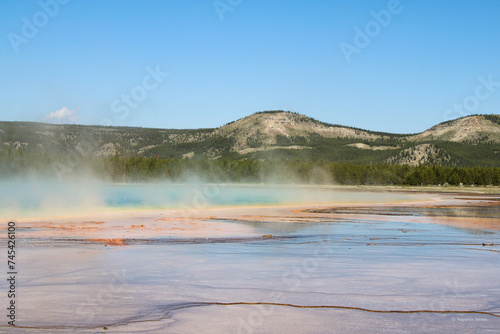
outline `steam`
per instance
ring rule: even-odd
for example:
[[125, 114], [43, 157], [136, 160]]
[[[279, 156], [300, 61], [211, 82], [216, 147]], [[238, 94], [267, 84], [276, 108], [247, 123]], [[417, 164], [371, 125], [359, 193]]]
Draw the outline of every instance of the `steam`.
[[[99, 214], [105, 212], [140, 211], [183, 210], [187, 212], [200, 211], [215, 207], [286, 205], [314, 205], [359, 202], [370, 202], [383, 200], [384, 194], [362, 193], [332, 186], [279, 184], [249, 184], [207, 183], [201, 177], [193, 176], [184, 179], [182, 183], [165, 180], [147, 183], [112, 183], [87, 175], [59, 182], [56, 178], [44, 178], [33, 176], [0, 181], [0, 219], [13, 219], [31, 217], [52, 217]], [[317, 177], [323, 177], [320, 173]]]
[[149, 178], [147, 182], [138, 183], [126, 177], [111, 178], [105, 169], [96, 169], [95, 164], [88, 163], [83, 155], [74, 155], [75, 159], [56, 161], [42, 171], [22, 172], [13, 178], [5, 179], [0, 178], [0, 217], [4, 219], [13, 219], [25, 217], [48, 217], [98, 214], [111, 211], [136, 210], [203, 210], [214, 207], [257, 205], [308, 205], [344, 202], [348, 197], [347, 192], [334, 191], [327, 185], [333, 182], [330, 171], [325, 167], [317, 166], [305, 174], [290, 164], [273, 163], [273, 168], [261, 169], [257, 179], [242, 179], [236, 184], [228, 169], [192, 170], [184, 170], [176, 179], [162, 178], [155, 179]]
[[95, 179], [89, 178], [77, 180], [76, 179], [62, 183], [52, 178], [42, 178], [33, 175], [20, 178], [0, 181], [0, 218], [7, 219], [15, 219], [20, 217], [35, 216], [51, 216], [70, 215], [86, 213], [91, 213], [105, 207], [105, 202], [102, 196], [102, 183]]

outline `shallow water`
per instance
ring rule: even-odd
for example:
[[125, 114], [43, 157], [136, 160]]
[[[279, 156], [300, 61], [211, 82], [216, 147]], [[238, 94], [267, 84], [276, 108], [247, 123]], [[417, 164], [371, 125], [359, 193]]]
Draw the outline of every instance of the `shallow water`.
[[[8, 332], [59, 333], [132, 333], [137, 332], [168, 333], [296, 333], [313, 332], [406, 333], [420, 332], [493, 333], [500, 331], [500, 289], [500, 251], [498, 230], [474, 229], [406, 221], [405, 216], [377, 216], [377, 220], [355, 218], [302, 221], [278, 220], [220, 220], [221, 224], [232, 224], [247, 232], [238, 236], [201, 238], [161, 236], [145, 238], [130, 237], [126, 246], [113, 247], [80, 239], [30, 239], [28, 234], [21, 234], [19, 241], [18, 326], [30, 327], [13, 329], [1, 324], [0, 331]], [[349, 194], [358, 198], [370, 197], [372, 201], [394, 199], [401, 200], [400, 194], [388, 194], [382, 199], [378, 193]], [[497, 206], [484, 207], [487, 216], [496, 214]], [[344, 198], [345, 194], [335, 193], [328, 198]], [[425, 195], [432, 203], [433, 195], [419, 194], [418, 199]], [[5, 281], [0, 287], [5, 292]], [[414, 215], [423, 214], [416, 209]]]
[[311, 210], [311, 212], [325, 212], [343, 214], [359, 214], [380, 215], [389, 216], [387, 215], [400, 216], [416, 216], [439, 217], [456, 217], [479, 218], [496, 218], [500, 217], [500, 205], [496, 206], [473, 206], [469, 207], [465, 206], [439, 207], [440, 209], [424, 207], [407, 207], [403, 206], [393, 207], [371, 207], [341, 208], [317, 210]]

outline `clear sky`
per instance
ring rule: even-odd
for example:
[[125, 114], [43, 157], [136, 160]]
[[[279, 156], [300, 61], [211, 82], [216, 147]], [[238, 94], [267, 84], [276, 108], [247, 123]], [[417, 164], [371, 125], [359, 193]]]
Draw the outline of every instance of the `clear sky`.
[[164, 128], [187, 128], [216, 127], [258, 111], [282, 109], [302, 113], [322, 121], [374, 130], [403, 133], [420, 132], [440, 122], [469, 114], [500, 113], [500, 0], [437, 0], [365, 1], [357, 0], [215, 0], [154, 0], [142, 1], [120, 0], [52, 0], [30, 1], [2, 0], [0, 7], [0, 120], [119, 125]]

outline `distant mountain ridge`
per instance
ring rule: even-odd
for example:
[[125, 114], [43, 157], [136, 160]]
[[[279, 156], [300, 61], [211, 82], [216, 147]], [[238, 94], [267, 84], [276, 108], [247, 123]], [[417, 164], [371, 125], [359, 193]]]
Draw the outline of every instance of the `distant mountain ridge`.
[[256, 113], [214, 129], [198, 129], [188, 130], [76, 125], [63, 125], [28, 122], [0, 122], [0, 154], [13, 150], [41, 154], [77, 154], [83, 156], [111, 156], [115, 154], [165, 158], [187, 158], [206, 157], [212, 159], [224, 158], [243, 159], [320, 159], [361, 163], [383, 162], [400, 164], [479, 165], [500, 166], [500, 115], [479, 115], [469, 116], [441, 123], [417, 134], [395, 134], [372, 131], [321, 122], [301, 114], [282, 111], [266, 111]]

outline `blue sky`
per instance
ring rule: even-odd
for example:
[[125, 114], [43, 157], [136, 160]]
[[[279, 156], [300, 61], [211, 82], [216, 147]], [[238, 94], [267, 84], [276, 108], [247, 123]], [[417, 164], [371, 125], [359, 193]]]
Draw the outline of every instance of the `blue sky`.
[[280, 109], [298, 112], [326, 122], [382, 131], [405, 133], [420, 132], [437, 123], [468, 114], [500, 113], [500, 1], [426, 1], [422, 0], [356, 1], [184, 0], [180, 1], [56, 0], [26, 1], [3, 0], [0, 6], [0, 120], [119, 125], [164, 128], [187, 128], [216, 127], [258, 111]]

